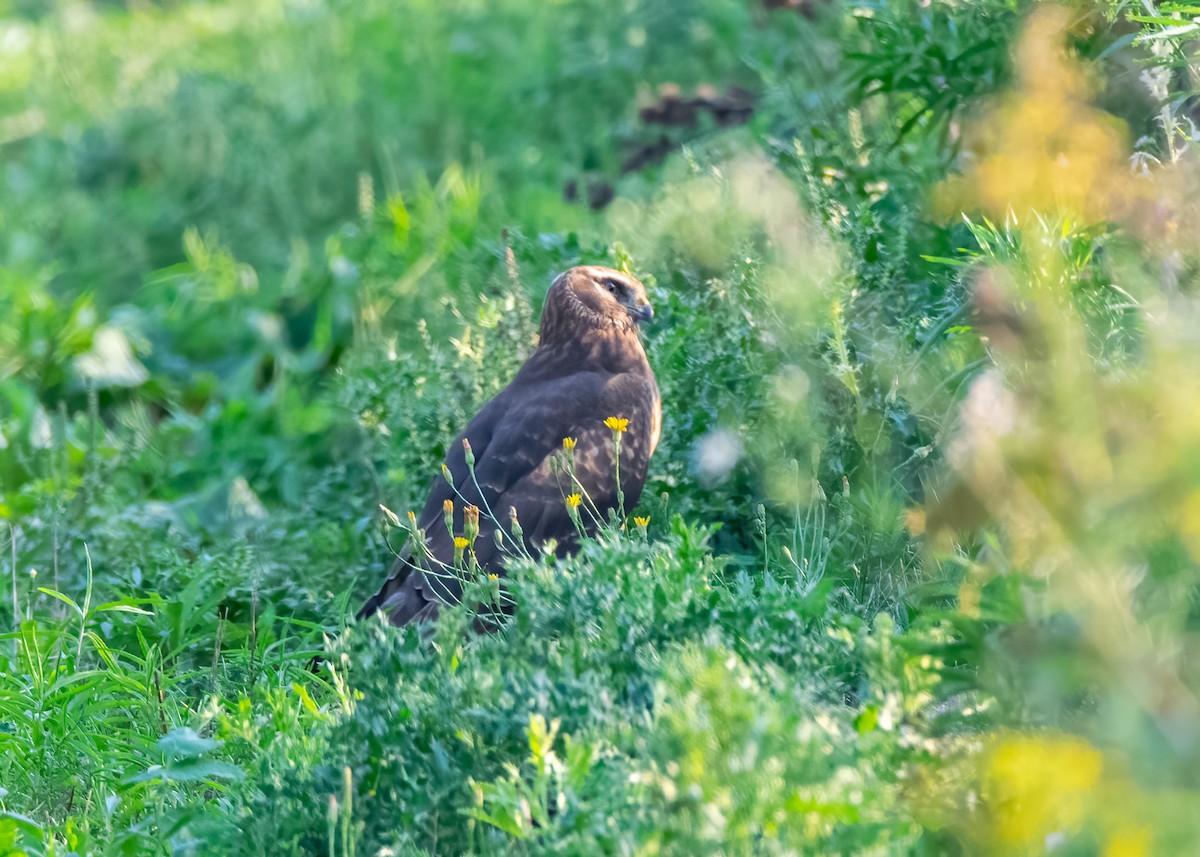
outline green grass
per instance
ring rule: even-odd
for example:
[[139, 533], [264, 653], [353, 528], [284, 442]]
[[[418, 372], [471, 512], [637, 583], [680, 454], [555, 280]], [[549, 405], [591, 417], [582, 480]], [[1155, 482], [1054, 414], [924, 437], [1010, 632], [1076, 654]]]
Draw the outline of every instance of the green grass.
[[[18, 2], [0, 5], [0, 567], [0, 854], [1070, 854], [1182, 854], [1195, 842], [1200, 556], [1200, 437], [1190, 100], [1194, 9], [1113, 4], [1063, 13], [1009, 1], [816, 3], [812, 17], [738, 0], [631, 2]], [[651, 523], [608, 530], [569, 561], [521, 563], [512, 573], [518, 612], [501, 633], [474, 636], [466, 609], [448, 609], [430, 636], [350, 620], [405, 538], [382, 511], [417, 508], [449, 440], [534, 348], [539, 304], [553, 274], [579, 262], [626, 266], [646, 282], [657, 313], [645, 341], [664, 396], [664, 431], [637, 514]], [[649, 126], [638, 111], [675, 85], [686, 95], [738, 86], [755, 94], [754, 117], [741, 125]], [[623, 161], [665, 134], [673, 154], [625, 173]], [[612, 203], [592, 211], [586, 196], [612, 188]]]

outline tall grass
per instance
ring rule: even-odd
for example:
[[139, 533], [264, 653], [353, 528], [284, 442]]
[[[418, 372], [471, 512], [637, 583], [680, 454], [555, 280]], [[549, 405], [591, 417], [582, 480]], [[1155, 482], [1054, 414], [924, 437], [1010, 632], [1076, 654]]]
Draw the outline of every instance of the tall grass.
[[[806, 13], [729, 0], [650, 4], [315, 2], [1, 5], [0, 142], [0, 540], [0, 851], [27, 854], [255, 853], [1186, 854], [1195, 838], [1196, 677], [1193, 658], [1200, 498], [1194, 313], [1191, 9], [1173, 6], [1038, 7], [1016, 2], [809, 4]], [[383, 574], [400, 537], [377, 510], [416, 508], [451, 437], [531, 351], [539, 303], [552, 273], [583, 261], [627, 266], [647, 283], [660, 320], [645, 341], [666, 402], [663, 436], [640, 508], [568, 561], [520, 561], [511, 572], [517, 613], [500, 633], [473, 635], [467, 607], [448, 609], [430, 635], [346, 620]], [[753, 92], [755, 113], [746, 127], [654, 125], [640, 109], [733, 87]], [[625, 167], [665, 136], [664, 162]]]

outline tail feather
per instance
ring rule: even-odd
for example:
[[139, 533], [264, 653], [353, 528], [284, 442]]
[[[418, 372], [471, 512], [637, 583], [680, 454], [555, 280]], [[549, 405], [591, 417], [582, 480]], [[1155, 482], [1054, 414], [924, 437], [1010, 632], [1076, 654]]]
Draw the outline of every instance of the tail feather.
[[361, 620], [370, 616], [379, 611], [382, 605], [399, 591], [413, 570], [412, 565], [402, 556], [397, 559], [392, 572], [377, 593], [367, 600], [355, 616], [355, 620]]
[[406, 553], [397, 559], [392, 573], [377, 593], [369, 599], [357, 613], [355, 619], [361, 620], [379, 612], [384, 612], [392, 625], [403, 626], [415, 621], [425, 621], [436, 617], [439, 599], [431, 593], [423, 571], [412, 562]]

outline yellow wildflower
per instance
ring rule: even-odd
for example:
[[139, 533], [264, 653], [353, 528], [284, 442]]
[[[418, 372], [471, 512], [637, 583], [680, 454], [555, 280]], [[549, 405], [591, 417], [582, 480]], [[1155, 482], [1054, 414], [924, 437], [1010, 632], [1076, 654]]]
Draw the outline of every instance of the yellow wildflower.
[[577, 438], [565, 437], [562, 442], [563, 448], [569, 452], [575, 450], [577, 443]]
[[444, 513], [448, 515], [453, 513], [454, 504], [452, 500], [448, 499], [445, 500], [443, 505]]
[[636, 526], [640, 528], [645, 529], [648, 525], [650, 521], [650, 516], [641, 517], [643, 516], [635, 516], [633, 520]]
[[995, 742], [984, 757], [984, 794], [992, 810], [996, 842], [1031, 850], [1055, 831], [1074, 831], [1083, 823], [1089, 801], [1103, 770], [1103, 756], [1088, 743], [1074, 736], [1048, 734], [1010, 735]]
[[488, 575], [488, 579], [491, 580], [496, 580], [498, 579], [498, 575], [494, 573], [489, 573]]
[[463, 537], [459, 536], [454, 538], [454, 545], [456, 549], [461, 550], [465, 549], [469, 543], [467, 539]]
[[975, 139], [966, 142], [974, 157], [963, 175], [946, 181], [934, 193], [947, 217], [957, 218], [959, 212], [980, 209], [997, 220], [1013, 215], [1028, 220], [1031, 212], [1060, 213], [1087, 224], [1104, 221], [1129, 208], [1139, 189], [1128, 166], [1127, 129], [1113, 116], [1087, 104], [1093, 90], [1082, 67], [1065, 48], [1071, 37], [1072, 10], [1046, 5], [1030, 15], [1015, 55], [1017, 85], [1009, 94], [992, 99], [991, 108], [979, 117]]
[[604, 420], [604, 425], [617, 434], [627, 431], [629, 419], [614, 416], [610, 416]]
[[573, 509], [579, 507], [582, 501], [582, 496], [578, 493], [572, 493], [566, 497], [566, 501], [569, 507]]

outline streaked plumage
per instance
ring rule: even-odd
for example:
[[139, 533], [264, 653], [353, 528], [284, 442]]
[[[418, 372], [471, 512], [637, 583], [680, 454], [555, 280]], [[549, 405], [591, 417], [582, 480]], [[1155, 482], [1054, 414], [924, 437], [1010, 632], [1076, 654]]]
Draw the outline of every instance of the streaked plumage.
[[[442, 476], [435, 477], [426, 506], [417, 518], [435, 562], [418, 562], [407, 549], [396, 561], [382, 589], [363, 606], [358, 618], [382, 611], [395, 626], [433, 618], [442, 603], [457, 603], [463, 591], [459, 579], [445, 569], [454, 565], [455, 541], [443, 522], [447, 500], [453, 503], [453, 536], [463, 536], [464, 510], [470, 504], [480, 507], [479, 534], [473, 545], [481, 570], [502, 575], [505, 557], [512, 552], [511, 510], [515, 510], [526, 549], [536, 554], [553, 542], [559, 556], [577, 549], [578, 535], [565, 498], [576, 492], [589, 497], [604, 520], [618, 506], [613, 430], [604, 424], [608, 416], [629, 420], [621, 438], [620, 483], [626, 511], [631, 510], [640, 496], [661, 426], [661, 405], [657, 385], [638, 334], [638, 321], [653, 317], [642, 283], [612, 268], [575, 267], [556, 278], [545, 299], [539, 345], [509, 385], [481, 409], [446, 455]], [[552, 462], [561, 455], [565, 438], [573, 438], [575, 483]], [[490, 514], [503, 525], [507, 548], [498, 548]], [[580, 512], [586, 532], [597, 525], [585, 502]], [[472, 479], [466, 455], [476, 458]]]

